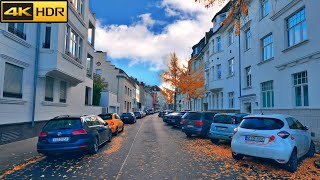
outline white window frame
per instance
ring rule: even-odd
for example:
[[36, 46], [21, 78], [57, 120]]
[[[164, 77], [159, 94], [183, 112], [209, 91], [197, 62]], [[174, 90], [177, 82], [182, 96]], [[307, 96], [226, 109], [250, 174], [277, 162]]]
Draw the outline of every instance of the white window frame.
[[234, 30], [232, 29], [231, 28], [228, 32], [228, 40], [229, 46], [233, 44], [235, 40], [234, 35]]
[[[261, 102], [262, 102], [261, 104], [262, 108], [274, 108], [274, 87], [273, 83], [274, 81], [272, 80], [270, 81], [262, 82], [261, 85]], [[270, 101], [270, 105], [268, 107], [268, 100]], [[264, 95], [265, 93], [265, 97], [264, 99]], [[268, 97], [269, 94], [269, 99]]]
[[[293, 89], [294, 103], [295, 107], [308, 107], [310, 104], [308, 80], [308, 75], [307, 71], [303, 71], [298, 73], [292, 74], [293, 84]], [[297, 91], [296, 93], [297, 88], [299, 88], [301, 93], [300, 101], [301, 105], [298, 105], [297, 102], [297, 96], [296, 98]], [[307, 101], [305, 98], [305, 93], [307, 93]], [[308, 89], [303, 89], [306, 87]]]
[[217, 39], [217, 52], [221, 52], [222, 50], [221, 36], [218, 36]]
[[249, 27], [245, 32], [245, 50], [247, 50], [251, 49], [251, 31]]
[[263, 18], [267, 16], [268, 16], [268, 15], [270, 12], [270, 7], [269, 0], [261, 0], [261, 17]]
[[[24, 82], [23, 84], [24, 80], [24, 72], [25, 68], [23, 67], [10, 62], [4, 62], [3, 75], [3, 80], [1, 77], [0, 81], [0, 83], [2, 79], [3, 81], [3, 83], [2, 92], [0, 96], [1, 97], [8, 99], [22, 99], [24, 98], [23, 93], [24, 95]], [[16, 97], [4, 96], [5, 91], [4, 87], [5, 89], [5, 85], [6, 81], [7, 83], [9, 82], [5, 80], [6, 74], [5, 75], [6, 69], [6, 64], [13, 66], [14, 66], [21, 69], [22, 71], [22, 75], [20, 84], [21, 86], [21, 91], [19, 95], [21, 94], [21, 97]], [[13, 93], [11, 92], [10, 92], [8, 93]]]
[[246, 87], [248, 88], [252, 87], [252, 70], [251, 66], [249, 66], [245, 68], [246, 78]]
[[218, 64], [217, 67], [217, 78], [218, 80], [222, 79], [222, 73], [221, 64]]
[[228, 93], [229, 101], [229, 107], [230, 109], [234, 109], [235, 108], [234, 97], [234, 92], [230, 92]]
[[[55, 79], [53, 77], [47, 76], [46, 76], [45, 81], [44, 85], [45, 83], [44, 89], [45, 93], [44, 91], [44, 101], [49, 102], [54, 102], [55, 98], [54, 100], [55, 96], [55, 92], [54, 94], [55, 86]], [[53, 81], [52, 87], [49, 88], [52, 88], [52, 100], [45, 99], [47, 98], [46, 90], [47, 92], [47, 78], [51, 78]]]
[[228, 70], [229, 76], [231, 76], [235, 75], [234, 64], [234, 58], [233, 58], [229, 60], [228, 61]]
[[[287, 37], [288, 41], [287, 46], [290, 47], [294, 46], [308, 39], [307, 28], [307, 24], [305, 16], [305, 8], [302, 8], [289, 17], [288, 17], [286, 21], [287, 25]], [[290, 32], [292, 32], [292, 40], [290, 37]], [[292, 22], [292, 25], [290, 25], [291, 23], [289, 22]], [[300, 20], [300, 21], [297, 20], [301, 19]], [[297, 22], [294, 22], [295, 21]]]
[[[83, 44], [83, 40], [78, 33], [74, 30], [67, 24], [66, 26], [65, 37], [65, 50], [68, 55], [75, 59], [81, 64], [82, 64], [82, 56]], [[74, 47], [70, 47], [72, 43], [73, 45], [74, 43]]]
[[[263, 62], [266, 61], [270, 60], [274, 58], [274, 49], [273, 38], [273, 34], [271, 33], [269, 34], [263, 38], [262, 39], [261, 41], [262, 45], [262, 60]], [[268, 55], [268, 50], [270, 50], [270, 58]]]

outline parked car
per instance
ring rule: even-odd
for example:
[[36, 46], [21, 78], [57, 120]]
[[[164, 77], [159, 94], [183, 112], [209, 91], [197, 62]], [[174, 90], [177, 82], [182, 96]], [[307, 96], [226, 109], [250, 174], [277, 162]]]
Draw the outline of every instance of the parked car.
[[136, 111], [135, 113], [134, 111], [134, 114], [136, 118], [137, 119], [141, 119], [142, 117], [142, 115], [140, 111]]
[[166, 116], [169, 116], [169, 118], [167, 122], [170, 125], [174, 126], [181, 127], [182, 123], [182, 119], [183, 115], [187, 112], [175, 112], [177, 113], [172, 113]]
[[193, 135], [197, 135], [202, 137], [205, 138], [208, 136], [212, 121], [215, 114], [218, 114], [214, 112], [187, 112], [184, 116], [182, 120], [182, 131], [188, 136], [186, 137], [190, 137]]
[[209, 135], [209, 137], [213, 143], [218, 143], [219, 140], [226, 140], [231, 141], [234, 133], [234, 129], [238, 127], [242, 120], [245, 116], [249, 115], [250, 114], [236, 113], [220, 113], [215, 115], [213, 121], [211, 125], [210, 131], [208, 137]]
[[97, 153], [100, 145], [112, 139], [112, 132], [110, 127], [98, 116], [92, 115], [87, 116], [60, 116], [53, 119], [49, 120], [43, 128], [39, 135], [37, 146], [37, 152], [46, 155], [51, 155], [57, 153], [88, 151], [92, 154]]
[[122, 113], [120, 119], [121, 117], [122, 122], [126, 124], [130, 123], [133, 124], [136, 122], [136, 118], [133, 112], [128, 112], [130, 113]]
[[158, 113], [158, 117], [161, 117], [162, 119], [164, 112], [165, 111], [161, 111]]
[[313, 158], [315, 151], [315, 145], [311, 139], [311, 135], [307, 127], [302, 125], [298, 120], [288, 115], [275, 114], [273, 115], [251, 115], [244, 117], [244, 118], [239, 127], [234, 130], [234, 134], [231, 145], [233, 158], [239, 160], [246, 156], [260, 157], [263, 158], [272, 159], [281, 164], [287, 164], [290, 172], [296, 172], [298, 164], [298, 159], [306, 155]]
[[144, 112], [146, 116], [150, 114], [147, 113], [149, 112], [145, 110], [142, 112]]
[[108, 123], [111, 128], [113, 133], [114, 133], [115, 136], [117, 136], [119, 132], [123, 132], [124, 130], [124, 124], [121, 119], [117, 113], [109, 113], [107, 114], [99, 114], [98, 116], [102, 118], [104, 121]]
[[140, 111], [140, 112], [143, 118], [144, 116], [145, 118], [146, 114], [144, 111]]
[[148, 109], [149, 113], [150, 114], [154, 114], [154, 110], [152, 109]]

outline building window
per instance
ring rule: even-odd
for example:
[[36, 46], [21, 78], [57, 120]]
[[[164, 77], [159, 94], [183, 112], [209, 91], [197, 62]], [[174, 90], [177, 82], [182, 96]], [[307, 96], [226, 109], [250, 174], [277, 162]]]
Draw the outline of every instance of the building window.
[[93, 46], [94, 46], [95, 34], [95, 26], [90, 22], [89, 21], [88, 36], [88, 42]]
[[246, 79], [246, 87], [251, 87], [252, 85], [252, 77], [251, 66], [250, 66], [246, 68], [245, 67]]
[[262, 104], [263, 108], [269, 108], [274, 107], [274, 96], [273, 85], [273, 81], [267, 81], [269, 82], [265, 82], [261, 83], [261, 88], [262, 100]]
[[219, 37], [221, 36], [217, 37], [217, 51], [220, 52], [222, 50], [221, 37]]
[[228, 32], [228, 38], [229, 46], [234, 43], [234, 34], [233, 29], [230, 29]]
[[124, 108], [126, 111], [126, 107], [127, 103], [128, 102], [124, 101]]
[[82, 44], [82, 40], [78, 34], [70, 28], [71, 27], [67, 25], [65, 35], [66, 40], [65, 43], [66, 53], [75, 58], [80, 64], [81, 62]]
[[250, 28], [246, 30], [245, 33], [245, 50], [247, 50], [251, 48], [251, 33]]
[[230, 109], [234, 108], [234, 92], [230, 92], [228, 93], [229, 99], [229, 107]]
[[217, 93], [216, 96], [216, 101], [217, 109], [219, 109], [219, 93]]
[[45, 91], [45, 101], [48, 101], [53, 102], [54, 92], [54, 79], [51, 77], [47, 76], [46, 78]]
[[220, 64], [218, 65], [217, 66], [217, 79], [221, 79], [222, 75], [221, 68], [221, 64]]
[[22, 99], [22, 91], [23, 73], [23, 68], [19, 67], [9, 63], [5, 63], [4, 85], [3, 90], [3, 97], [16, 98]]
[[85, 92], [85, 105], [92, 105], [92, 88], [88, 87], [86, 87]]
[[274, 53], [273, 40], [273, 35], [271, 34], [262, 39], [262, 49], [263, 61], [265, 61], [269, 60], [274, 57]]
[[211, 45], [212, 43], [212, 54], [215, 53], [215, 42], [213, 38]]
[[216, 95], [212, 94], [212, 109], [215, 109], [215, 96]]
[[93, 61], [92, 57], [88, 54], [86, 63], [87, 73], [87, 77], [92, 78], [92, 71]]
[[306, 71], [294, 74], [293, 75], [294, 86], [295, 98], [295, 105], [298, 107], [305, 106], [309, 106], [309, 102], [308, 87], [308, 80], [307, 71]]
[[84, 6], [84, 2], [83, 1], [85, 0], [70, 0], [70, 2], [73, 6], [78, 12], [79, 14], [83, 16]]
[[262, 6], [262, 18], [266, 17], [269, 13], [270, 8], [269, 7], [269, 1], [267, 0], [261, 0]]
[[101, 75], [101, 69], [96, 69], [96, 73], [97, 75]]
[[230, 76], [234, 75], [234, 58], [233, 58], [229, 60], [228, 63], [228, 68], [229, 76]]
[[43, 48], [50, 49], [51, 33], [51, 23], [46, 23], [45, 28], [45, 32], [44, 39]]
[[223, 102], [224, 104], [223, 99], [223, 92], [220, 92], [220, 99], [221, 103], [220, 101], [221, 105], [221, 109], [223, 109]]
[[67, 83], [63, 81], [61, 81], [60, 84], [60, 98], [59, 102], [62, 103], [66, 103], [67, 95]]
[[14, 34], [22, 39], [26, 40], [26, 35], [24, 29], [24, 23], [8, 23], [8, 31], [12, 33], [13, 34]]
[[214, 80], [215, 74], [214, 68], [216, 67], [212, 66], [212, 80]]
[[303, 9], [301, 10], [292, 16], [287, 20], [288, 32], [288, 46], [290, 47], [299, 43], [307, 39], [307, 26], [305, 16], [305, 9]]

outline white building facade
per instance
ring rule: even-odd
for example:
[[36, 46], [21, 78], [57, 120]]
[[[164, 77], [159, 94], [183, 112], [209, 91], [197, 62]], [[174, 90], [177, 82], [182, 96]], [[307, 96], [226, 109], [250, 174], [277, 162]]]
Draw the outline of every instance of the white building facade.
[[44, 23], [40, 24], [30, 23], [1, 23], [0, 26], [0, 47], [0, 75], [0, 113], [3, 120], [0, 123], [0, 144], [10, 142], [29, 137], [36, 136], [46, 121], [58, 115], [66, 115], [97, 114], [101, 113], [101, 107], [92, 107], [92, 90], [93, 86], [92, 73], [92, 57], [94, 50], [94, 28], [96, 21], [94, 14], [89, 11], [89, 0], [81, 0], [79, 1], [69, 1], [68, 18], [68, 23]]

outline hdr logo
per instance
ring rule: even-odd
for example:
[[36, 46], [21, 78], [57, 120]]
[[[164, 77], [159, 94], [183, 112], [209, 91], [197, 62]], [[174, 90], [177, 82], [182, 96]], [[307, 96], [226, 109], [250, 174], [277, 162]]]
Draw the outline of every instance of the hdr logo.
[[1, 1], [1, 22], [56, 22], [63, 23], [68, 21], [68, 4], [67, 0], [58, 0], [54, 1]]

